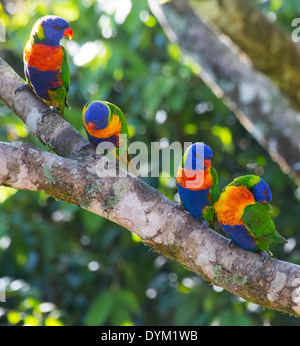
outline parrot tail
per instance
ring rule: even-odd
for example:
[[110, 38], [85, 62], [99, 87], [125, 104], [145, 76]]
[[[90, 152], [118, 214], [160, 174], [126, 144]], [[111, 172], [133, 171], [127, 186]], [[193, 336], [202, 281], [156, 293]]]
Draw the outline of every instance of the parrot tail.
[[276, 231], [272, 234], [269, 234], [268, 237], [268, 239], [272, 242], [276, 244], [280, 244], [287, 243], [287, 240], [283, 237]]
[[66, 99], [65, 101], [65, 107], [67, 107], [70, 111], [71, 109], [71, 107], [67, 101]]

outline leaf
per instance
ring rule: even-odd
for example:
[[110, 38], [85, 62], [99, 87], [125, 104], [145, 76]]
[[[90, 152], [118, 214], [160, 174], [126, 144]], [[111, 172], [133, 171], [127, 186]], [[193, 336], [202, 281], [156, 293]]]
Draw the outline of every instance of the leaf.
[[138, 312], [139, 308], [138, 300], [137, 299], [136, 295], [132, 291], [124, 289], [120, 289], [116, 292], [117, 294], [118, 305], [119, 304], [124, 306], [127, 308], [132, 312]]
[[114, 300], [112, 292], [105, 290], [98, 295], [92, 303], [89, 308], [84, 320], [84, 324], [88, 326], [95, 326], [102, 325], [108, 318], [112, 312], [114, 303], [113, 305]]
[[130, 323], [131, 319], [131, 315], [127, 308], [121, 305], [117, 305], [114, 310], [112, 316], [112, 325], [117, 326], [119, 326]]

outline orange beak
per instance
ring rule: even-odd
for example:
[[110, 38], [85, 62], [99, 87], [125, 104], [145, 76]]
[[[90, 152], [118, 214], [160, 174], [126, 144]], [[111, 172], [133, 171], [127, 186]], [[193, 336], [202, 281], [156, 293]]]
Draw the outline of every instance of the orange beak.
[[73, 30], [69, 27], [64, 30], [64, 35], [65, 37], [69, 37], [69, 39], [72, 39], [73, 37]]
[[88, 130], [92, 130], [96, 125], [95, 123], [90, 122], [88, 125]]

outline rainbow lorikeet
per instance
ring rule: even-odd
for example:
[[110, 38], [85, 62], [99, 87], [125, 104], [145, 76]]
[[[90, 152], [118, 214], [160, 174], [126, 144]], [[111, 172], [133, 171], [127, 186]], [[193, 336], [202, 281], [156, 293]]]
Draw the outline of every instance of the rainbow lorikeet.
[[270, 255], [269, 247], [270, 241], [279, 244], [287, 242], [276, 230], [274, 223], [270, 215], [271, 208], [269, 204], [272, 199], [272, 193], [267, 183], [260, 177], [253, 175], [245, 175], [237, 178], [225, 188], [220, 195], [219, 199], [215, 204], [215, 210], [218, 221], [225, 232], [231, 239], [232, 242], [245, 249], [255, 251], [265, 251]]
[[132, 173], [136, 176], [139, 176], [135, 168], [131, 163], [131, 157], [128, 152], [127, 137], [128, 139], [128, 131], [127, 122], [124, 113], [115, 105], [106, 101], [90, 101], [83, 107], [82, 118], [83, 124], [90, 142], [95, 146], [104, 142], [108, 142], [114, 144], [116, 158]]
[[218, 177], [217, 172], [211, 165], [211, 161], [213, 154], [211, 148], [203, 143], [198, 142], [191, 145], [186, 151], [182, 159], [181, 165], [179, 166], [176, 178], [178, 191], [182, 204], [187, 211], [194, 217], [199, 220], [209, 222], [210, 227], [214, 227], [214, 211], [213, 204], [218, 199], [219, 193]]
[[[70, 71], [66, 51], [60, 44], [60, 40], [65, 36], [72, 39], [74, 33], [66, 20], [56, 16], [46, 16], [39, 19], [35, 24], [30, 34], [30, 38], [25, 47], [23, 52], [24, 66], [24, 70], [27, 83], [43, 101], [53, 108], [45, 113], [46, 114], [53, 110], [58, 111], [63, 118], [65, 107], [71, 109], [66, 99], [70, 83]], [[23, 85], [15, 91], [22, 90]]]

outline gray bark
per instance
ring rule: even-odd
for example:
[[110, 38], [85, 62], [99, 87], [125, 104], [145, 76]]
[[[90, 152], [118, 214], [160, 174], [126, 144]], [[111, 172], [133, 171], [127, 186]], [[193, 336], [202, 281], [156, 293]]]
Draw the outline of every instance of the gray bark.
[[[251, 60], [253, 66], [274, 81], [275, 84], [287, 95], [298, 110], [300, 109], [300, 73], [299, 69], [300, 61], [300, 49], [292, 40], [291, 35], [286, 34], [276, 23], [272, 22], [249, 0], [189, 0], [189, 2], [196, 12], [208, 19], [211, 24], [215, 26], [232, 40]], [[295, 29], [291, 25], [291, 30]]]

